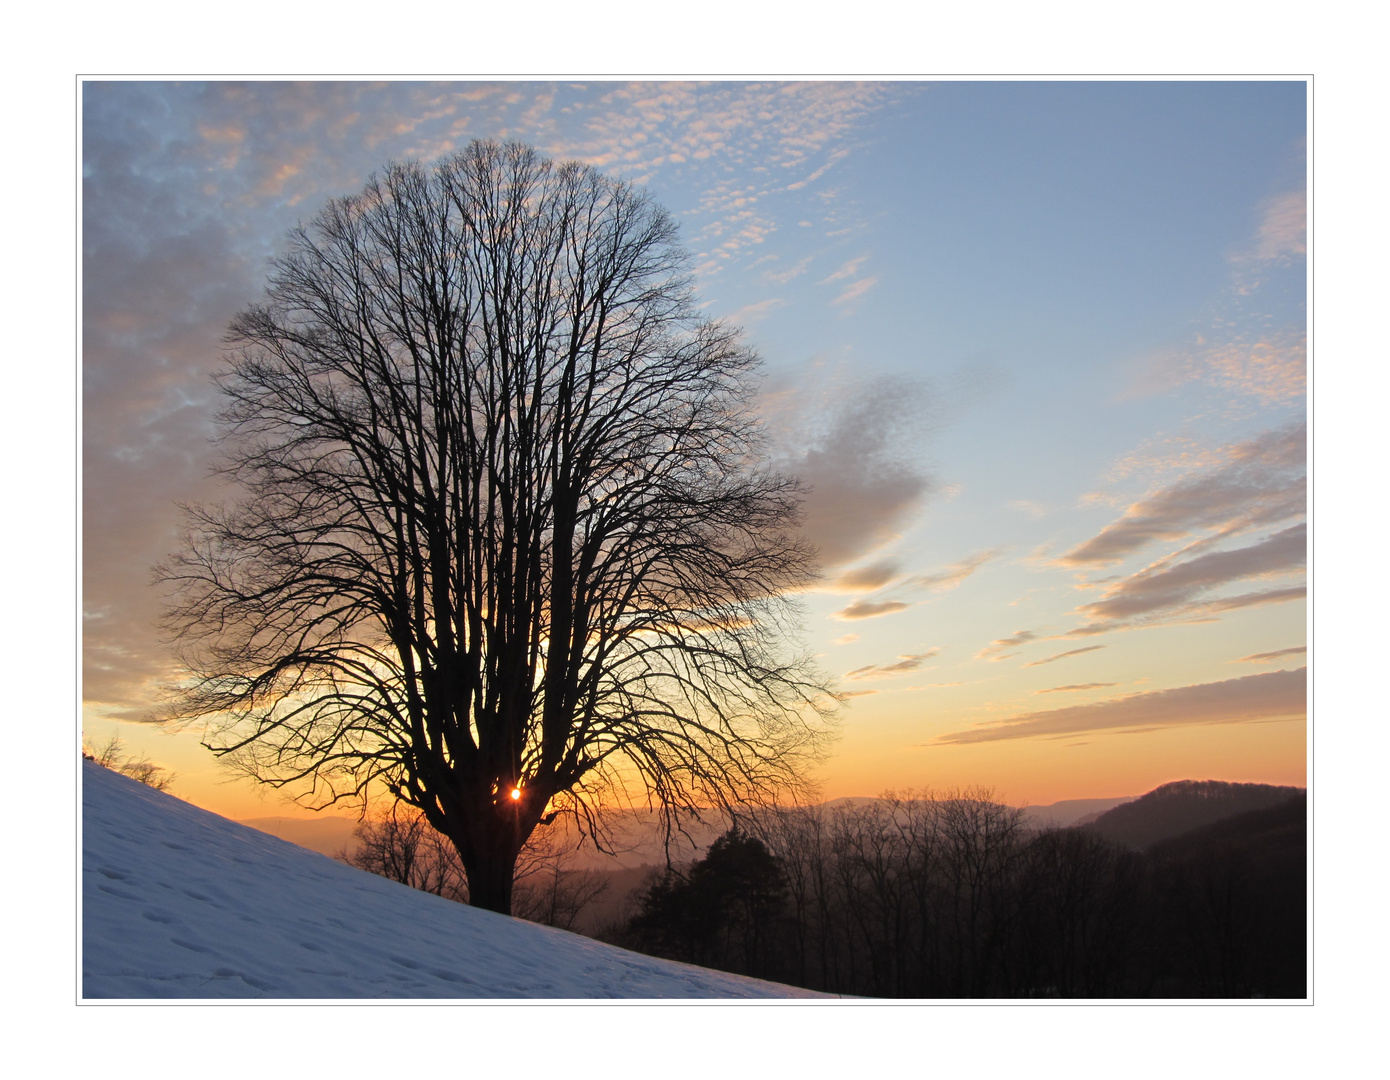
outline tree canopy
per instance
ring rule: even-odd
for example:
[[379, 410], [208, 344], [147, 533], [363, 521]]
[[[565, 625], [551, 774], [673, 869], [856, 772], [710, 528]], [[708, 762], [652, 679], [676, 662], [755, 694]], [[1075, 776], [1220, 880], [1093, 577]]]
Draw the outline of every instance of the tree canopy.
[[798, 534], [799, 485], [768, 466], [766, 440], [753, 406], [758, 360], [731, 327], [700, 317], [672, 219], [641, 190], [577, 163], [558, 164], [521, 145], [476, 144], [432, 164], [391, 164], [358, 195], [332, 200], [274, 262], [265, 299], [234, 318], [221, 374], [223, 475], [240, 493], [228, 505], [191, 507], [184, 545], [159, 571], [173, 591], [166, 621], [187, 671], [171, 719], [209, 721], [208, 745], [257, 777], [319, 806], [385, 786], [457, 846], [474, 904], [508, 911], [516, 854], [537, 827], [572, 812], [591, 833], [604, 801], [623, 791], [659, 809], [669, 835], [684, 813], [731, 809], [796, 785], [828, 735], [829, 700], [798, 643], [794, 592], [814, 578], [814, 556]]

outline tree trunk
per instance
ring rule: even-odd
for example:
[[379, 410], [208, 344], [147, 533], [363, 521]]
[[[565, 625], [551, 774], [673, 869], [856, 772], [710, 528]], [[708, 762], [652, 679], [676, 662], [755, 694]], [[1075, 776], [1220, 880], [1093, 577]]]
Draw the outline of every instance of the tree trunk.
[[506, 915], [511, 915], [515, 857], [508, 859], [496, 853], [489, 854], [466, 865], [470, 905]]
[[463, 825], [466, 832], [465, 843], [460, 843], [459, 838], [451, 836], [466, 872], [470, 905], [508, 915], [512, 914], [512, 898], [516, 864], [525, 841], [536, 824], [519, 806], [503, 805], [489, 807]]

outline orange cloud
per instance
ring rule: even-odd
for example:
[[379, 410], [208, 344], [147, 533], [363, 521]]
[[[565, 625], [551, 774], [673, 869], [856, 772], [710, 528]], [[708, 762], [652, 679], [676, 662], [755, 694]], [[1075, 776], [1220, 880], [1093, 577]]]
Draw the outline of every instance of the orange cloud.
[[899, 565], [896, 561], [884, 560], [873, 564], [845, 571], [828, 587], [831, 592], [865, 592], [881, 588], [896, 578], [899, 571]]
[[918, 670], [926, 660], [933, 658], [941, 652], [938, 647], [921, 654], [899, 655], [897, 662], [880, 666], [868, 665], [849, 672], [843, 677], [849, 680], [861, 680], [902, 676]]
[[1163, 560], [1108, 587], [1099, 601], [1078, 609], [1088, 617], [1099, 620], [1117, 620], [1147, 617], [1184, 608], [1200, 594], [1237, 580], [1302, 569], [1306, 561], [1307, 541], [1306, 524], [1299, 524], [1283, 530], [1255, 544], [1233, 550], [1211, 552], [1178, 563], [1175, 557]]
[[1011, 657], [1016, 654], [1012, 651], [1038, 638], [1036, 632], [1031, 630], [1020, 630], [1007, 638], [995, 640], [975, 655], [975, 659], [983, 659], [997, 662]]
[[1096, 645], [1070, 650], [1028, 663], [1022, 666], [1039, 666], [1051, 663], [1066, 657], [1072, 656], [1105, 648], [1103, 645]]
[[1230, 662], [1237, 663], [1269, 663], [1290, 656], [1305, 655], [1307, 651], [1307, 646], [1297, 646], [1274, 651], [1257, 653], [1245, 656]]
[[1073, 692], [1112, 687], [1119, 684], [1113, 683], [1102, 683], [1092, 682], [1094, 683], [1065, 685], [1051, 688], [1041, 689], [1034, 691], [1035, 694], [1042, 694], [1062, 692]]
[[845, 621], [865, 619], [891, 614], [909, 608], [909, 604], [897, 601], [890, 601], [875, 603], [860, 600], [833, 614], [833, 618]]
[[1062, 736], [1091, 731], [1137, 731], [1211, 724], [1243, 723], [1306, 718], [1306, 667], [1295, 670], [1256, 674], [1235, 679], [1134, 694], [1093, 703], [1040, 712], [1028, 713], [941, 736], [936, 743], [962, 744], [1025, 738]]
[[937, 591], [948, 591], [957, 587], [974, 573], [980, 566], [1002, 554], [1004, 548], [993, 548], [968, 557], [953, 564], [945, 570], [912, 578], [908, 583], [912, 585], [931, 588]]

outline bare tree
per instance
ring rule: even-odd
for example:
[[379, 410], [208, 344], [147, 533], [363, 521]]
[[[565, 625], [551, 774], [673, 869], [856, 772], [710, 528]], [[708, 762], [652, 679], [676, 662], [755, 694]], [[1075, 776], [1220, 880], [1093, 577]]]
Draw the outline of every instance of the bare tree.
[[728, 327], [699, 318], [670, 217], [639, 190], [576, 163], [554, 164], [524, 146], [478, 143], [431, 166], [393, 164], [358, 196], [334, 200], [274, 264], [266, 299], [232, 321], [228, 364], [222, 374], [225, 472], [245, 496], [229, 507], [193, 507], [185, 545], [159, 572], [176, 590], [166, 620], [189, 673], [170, 719], [209, 721], [207, 744], [267, 783], [291, 787], [314, 806], [361, 796], [381, 782], [456, 845], [474, 905], [508, 912], [518, 853], [536, 828], [570, 812], [592, 833], [602, 801], [626, 790], [660, 809], [668, 838], [687, 812], [731, 811], [797, 783], [827, 734], [828, 699], [794, 640], [794, 608], [786, 595], [811, 579], [814, 560], [797, 535], [798, 485], [771, 471], [751, 398], [757, 361]]
[[100, 748], [84, 741], [82, 753], [84, 758], [104, 767], [118, 772], [158, 791], [169, 791], [178, 774], [151, 762], [146, 757], [132, 758], [126, 754], [123, 742], [117, 734], [112, 734]]
[[431, 828], [420, 811], [395, 803], [388, 811], [377, 816], [364, 818], [354, 831], [355, 846], [340, 853], [338, 857], [349, 864], [420, 890], [464, 903], [468, 900], [466, 879], [457, 854], [445, 838]]

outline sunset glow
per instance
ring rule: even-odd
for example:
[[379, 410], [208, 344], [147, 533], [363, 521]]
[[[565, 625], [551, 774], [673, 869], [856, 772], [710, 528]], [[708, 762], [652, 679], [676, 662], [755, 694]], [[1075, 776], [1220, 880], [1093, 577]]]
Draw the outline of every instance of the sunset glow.
[[1307, 84], [1286, 80], [1206, 82], [417, 83], [87, 82], [82, 86], [83, 248], [83, 731], [94, 744], [118, 732], [131, 750], [178, 773], [173, 792], [232, 818], [308, 813], [221, 771], [192, 731], [170, 735], [148, 722], [178, 665], [157, 631], [162, 598], [147, 582], [177, 535], [180, 504], [227, 497], [208, 474], [221, 342], [230, 317], [261, 298], [268, 264], [290, 229], [394, 159], [431, 159], [480, 138], [514, 138], [642, 184], [677, 220], [705, 313], [741, 326], [766, 365], [759, 405], [776, 465], [802, 477], [804, 530], [821, 555], [823, 578], [801, 598], [804, 645], [842, 696], [840, 739], [817, 773], [823, 798], [983, 785], [1013, 804], [1134, 795], [1179, 778], [1307, 784]]

